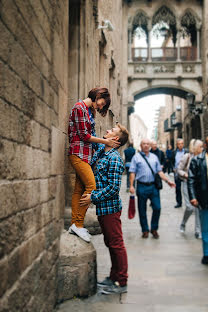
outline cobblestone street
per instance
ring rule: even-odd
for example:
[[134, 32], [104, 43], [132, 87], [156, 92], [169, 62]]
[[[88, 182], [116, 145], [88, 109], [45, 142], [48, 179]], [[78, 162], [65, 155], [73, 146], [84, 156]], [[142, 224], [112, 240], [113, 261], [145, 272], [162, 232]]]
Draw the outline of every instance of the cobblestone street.
[[[122, 182], [121, 195], [123, 203], [123, 212], [122, 217], [124, 238], [127, 250], [129, 265], [129, 270], [128, 293], [121, 295], [103, 295], [99, 293], [85, 300], [77, 299], [67, 301], [60, 306], [58, 311], [65, 312], [80, 311], [78, 312], [90, 311], [103, 312], [107, 311], [120, 312], [128, 311], [157, 312], [208, 312], [207, 288], [208, 274], [208, 268], [200, 263], [202, 255], [202, 251], [201, 240], [197, 240], [194, 235], [194, 216], [192, 216], [187, 224], [186, 234], [179, 233], [179, 226], [183, 216], [184, 208], [180, 209], [174, 209], [175, 199], [175, 190], [169, 188], [164, 182], [161, 194], [162, 208], [159, 231], [160, 239], [158, 240], [153, 239], [151, 235], [148, 239], [142, 239], [140, 227], [137, 212], [134, 220], [128, 220], [127, 211], [129, 196], [125, 189], [126, 176], [124, 176]], [[102, 280], [109, 274], [110, 262], [108, 251], [104, 245], [102, 235], [97, 235], [91, 239], [97, 251], [98, 280]], [[150, 221], [151, 207], [148, 205], [148, 213]]]

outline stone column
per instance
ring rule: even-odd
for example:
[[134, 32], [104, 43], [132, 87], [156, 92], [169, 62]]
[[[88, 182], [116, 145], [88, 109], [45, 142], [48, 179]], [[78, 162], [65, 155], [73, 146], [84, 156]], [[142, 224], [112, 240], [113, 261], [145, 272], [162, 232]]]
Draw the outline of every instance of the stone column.
[[200, 31], [201, 25], [199, 24], [196, 25], [197, 33], [197, 61], [200, 61], [201, 57], [200, 56]]
[[128, 29], [128, 61], [132, 61], [132, 30], [130, 29]]
[[180, 32], [180, 28], [178, 28], [177, 31], [177, 61], [180, 62], [181, 62], [180, 49], [180, 39], [181, 35]]
[[152, 28], [151, 23], [148, 23], [148, 62], [151, 62], [152, 61], [151, 48], [151, 30]]

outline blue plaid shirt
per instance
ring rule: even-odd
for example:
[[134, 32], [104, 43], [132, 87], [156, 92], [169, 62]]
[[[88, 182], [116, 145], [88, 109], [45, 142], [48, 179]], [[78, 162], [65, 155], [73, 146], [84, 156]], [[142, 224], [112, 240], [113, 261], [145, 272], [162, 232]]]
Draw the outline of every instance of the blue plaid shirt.
[[119, 194], [121, 184], [121, 180], [124, 169], [123, 161], [119, 153], [116, 149], [112, 149], [106, 152], [105, 151], [105, 145], [100, 144], [99, 149], [95, 153], [92, 159], [91, 164], [92, 168], [96, 161], [98, 160], [94, 174], [95, 174], [96, 186], [97, 189], [92, 191], [91, 196], [91, 200], [96, 206], [96, 213], [98, 216], [112, 214], [122, 210], [122, 203]]

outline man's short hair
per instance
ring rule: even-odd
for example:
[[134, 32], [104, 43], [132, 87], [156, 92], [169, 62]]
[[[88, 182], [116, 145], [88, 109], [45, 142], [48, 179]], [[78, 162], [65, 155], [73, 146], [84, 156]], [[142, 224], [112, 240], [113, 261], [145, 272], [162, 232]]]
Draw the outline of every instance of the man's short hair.
[[181, 141], [185, 142], [184, 141], [183, 138], [177, 138], [177, 143]]
[[128, 140], [129, 136], [129, 132], [128, 131], [125, 127], [118, 123], [115, 125], [120, 129], [119, 136], [119, 142], [121, 143], [120, 146], [122, 146], [126, 144]]

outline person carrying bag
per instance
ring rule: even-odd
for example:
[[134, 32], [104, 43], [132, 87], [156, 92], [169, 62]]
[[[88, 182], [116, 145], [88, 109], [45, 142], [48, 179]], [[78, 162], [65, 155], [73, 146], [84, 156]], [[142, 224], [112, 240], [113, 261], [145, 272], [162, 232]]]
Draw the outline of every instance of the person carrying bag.
[[140, 153], [142, 157], [143, 157], [150, 169], [155, 179], [155, 180], [154, 182], [157, 189], [160, 190], [163, 188], [162, 180], [159, 174], [158, 173], [154, 173], [154, 172], [148, 161], [145, 156], [141, 153]]

